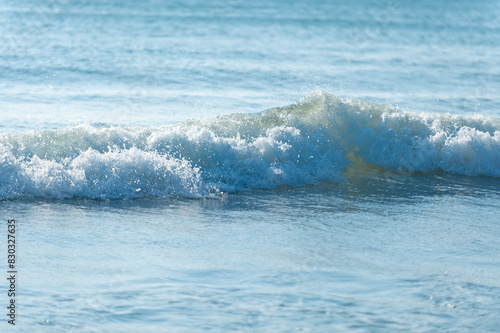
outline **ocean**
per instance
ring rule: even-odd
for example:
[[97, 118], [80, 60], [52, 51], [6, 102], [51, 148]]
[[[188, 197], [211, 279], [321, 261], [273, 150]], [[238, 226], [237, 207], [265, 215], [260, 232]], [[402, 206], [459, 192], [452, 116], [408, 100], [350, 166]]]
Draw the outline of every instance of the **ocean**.
[[260, 1], [131, 1], [63, 0], [7, 2], [0, 3], [0, 205], [2, 213], [1, 260], [4, 273], [0, 303], [4, 310], [0, 331], [39, 332], [496, 332], [500, 330], [500, 5], [499, 1]]

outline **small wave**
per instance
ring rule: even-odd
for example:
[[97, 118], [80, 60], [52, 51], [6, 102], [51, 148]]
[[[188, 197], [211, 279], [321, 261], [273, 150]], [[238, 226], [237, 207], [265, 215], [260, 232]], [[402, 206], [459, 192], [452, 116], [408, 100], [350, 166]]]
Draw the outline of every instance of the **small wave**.
[[66, 129], [34, 131], [23, 134], [5, 134], [0, 137], [0, 199], [33, 198], [81, 198], [106, 199], [179, 196], [196, 198], [217, 196], [223, 193], [252, 189], [271, 189], [281, 186], [299, 186], [329, 182], [343, 182], [342, 172], [354, 163], [366, 163], [395, 172], [426, 172], [441, 171], [460, 175], [500, 177], [500, 120], [479, 116], [471, 117], [405, 112], [388, 105], [381, 105], [353, 99], [340, 98], [323, 92], [314, 92], [294, 105], [267, 110], [256, 114], [235, 114], [221, 117], [195, 119], [172, 126], [150, 127], [96, 127], [86, 124]]

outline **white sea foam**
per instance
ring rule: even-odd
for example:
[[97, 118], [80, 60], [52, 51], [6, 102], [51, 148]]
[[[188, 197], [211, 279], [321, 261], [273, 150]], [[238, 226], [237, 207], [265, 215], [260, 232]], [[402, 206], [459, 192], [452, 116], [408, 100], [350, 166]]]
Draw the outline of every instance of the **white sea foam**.
[[498, 119], [404, 112], [390, 106], [340, 98], [316, 91], [292, 106], [272, 109], [256, 114], [237, 114], [214, 118], [195, 119], [173, 126], [151, 127], [119, 127], [99, 128], [86, 124], [59, 130], [34, 131], [24, 134], [5, 134], [0, 137], [0, 198], [7, 199], [40, 197], [51, 198], [65, 198], [78, 197], [100, 199], [182, 196], [187, 197], [205, 197], [227, 192], [251, 189], [271, 189], [280, 186], [297, 186], [342, 181], [342, 171], [359, 161], [397, 172], [426, 172], [441, 171], [463, 175], [500, 177], [500, 127]]

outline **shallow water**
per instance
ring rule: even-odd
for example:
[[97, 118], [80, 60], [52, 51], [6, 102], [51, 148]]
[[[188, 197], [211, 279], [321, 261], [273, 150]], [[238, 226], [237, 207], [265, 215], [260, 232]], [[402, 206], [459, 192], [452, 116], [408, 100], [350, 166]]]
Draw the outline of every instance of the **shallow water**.
[[6, 212], [22, 221], [18, 229], [22, 294], [19, 298], [21, 327], [31, 327], [36, 330], [95, 331], [124, 331], [135, 327], [148, 331], [291, 331], [434, 331], [495, 331], [499, 324], [498, 239], [500, 231], [497, 221], [500, 193], [498, 179], [475, 177], [469, 178], [439, 174], [395, 175], [379, 170], [376, 177], [367, 178], [357, 171], [349, 176], [349, 184], [245, 192], [231, 195], [223, 199], [193, 200], [186, 199], [106, 201], [79, 200], [63, 201], [32, 201], [3, 203]]

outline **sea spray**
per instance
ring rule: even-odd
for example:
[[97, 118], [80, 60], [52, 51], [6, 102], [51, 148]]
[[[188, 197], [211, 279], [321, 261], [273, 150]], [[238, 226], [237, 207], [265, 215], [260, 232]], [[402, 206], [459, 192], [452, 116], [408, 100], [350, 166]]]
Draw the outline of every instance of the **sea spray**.
[[180, 196], [193, 198], [218, 196], [223, 193], [253, 189], [271, 189], [281, 186], [301, 186], [312, 184], [343, 182], [342, 172], [355, 163], [365, 163], [394, 172], [431, 172], [440, 171], [463, 175], [500, 177], [500, 120], [480, 116], [470, 117], [407, 112], [385, 105], [338, 97], [322, 92], [315, 92], [293, 105], [275, 108], [254, 114], [236, 114], [212, 118], [195, 119], [171, 126], [149, 127], [125, 127], [81, 125], [65, 129], [34, 131], [22, 134], [5, 134], [0, 137], [0, 199], [30, 198], [79, 198], [107, 199]]

